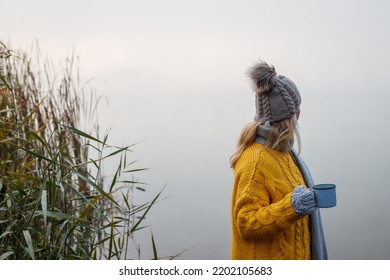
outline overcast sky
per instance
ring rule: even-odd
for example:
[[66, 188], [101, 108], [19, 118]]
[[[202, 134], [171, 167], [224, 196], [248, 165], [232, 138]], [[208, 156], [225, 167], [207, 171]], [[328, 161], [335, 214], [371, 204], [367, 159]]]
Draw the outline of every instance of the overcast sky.
[[[80, 60], [81, 75], [87, 80], [91, 78], [98, 93], [107, 96], [109, 104], [100, 111], [100, 122], [103, 130], [111, 127], [111, 139], [116, 144], [130, 144], [141, 141], [135, 148], [134, 157], [141, 165], [152, 168], [139, 176], [150, 185], [147, 194], [152, 196], [165, 186], [164, 198], [148, 216], [161, 255], [174, 254], [189, 247], [195, 246], [181, 256], [185, 259], [229, 259], [230, 233], [230, 197], [233, 176], [228, 163], [241, 128], [254, 117], [254, 98], [244, 72], [260, 58], [274, 65], [279, 73], [287, 76], [297, 84], [303, 98], [300, 128], [303, 140], [303, 155], [316, 182], [332, 182], [337, 184], [338, 207], [322, 210], [330, 257], [338, 259], [390, 259], [389, 224], [390, 153], [388, 147], [389, 131], [390, 75], [390, 1], [383, 0], [357, 1], [288, 1], [209, 1], [74, 1], [13, 0], [1, 1], [0, 40], [11, 43], [14, 48], [29, 49], [37, 40], [44, 54], [56, 61], [63, 59], [74, 49]], [[147, 239], [139, 236], [145, 259], [151, 257], [149, 229], [145, 229]]]

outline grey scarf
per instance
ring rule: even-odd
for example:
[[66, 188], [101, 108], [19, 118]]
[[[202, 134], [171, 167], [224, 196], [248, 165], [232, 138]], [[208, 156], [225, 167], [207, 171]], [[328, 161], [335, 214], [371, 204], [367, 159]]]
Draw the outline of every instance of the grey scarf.
[[[327, 260], [328, 258], [326, 244], [323, 230], [321, 217], [319, 208], [310, 215], [311, 231], [311, 255], [313, 260]], [[293, 158], [299, 168], [301, 172], [307, 187], [313, 187], [314, 183], [310, 173], [306, 165], [294, 149], [290, 152]], [[256, 142], [264, 145], [269, 134], [270, 129], [270, 125], [268, 122], [263, 125], [259, 126], [257, 132]]]

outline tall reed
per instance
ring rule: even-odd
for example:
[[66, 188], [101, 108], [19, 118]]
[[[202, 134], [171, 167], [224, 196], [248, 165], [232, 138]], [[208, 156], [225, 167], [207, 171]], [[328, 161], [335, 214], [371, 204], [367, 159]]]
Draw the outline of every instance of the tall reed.
[[[108, 144], [108, 133], [100, 139], [96, 110], [99, 99], [87, 82], [82, 84], [78, 71], [77, 60], [73, 54], [60, 65], [60, 71], [49, 59], [43, 59], [38, 47], [28, 53], [20, 51], [14, 53], [5, 44], [0, 42], [0, 259], [128, 259], [130, 248], [139, 252], [139, 246], [134, 244], [134, 232], [141, 229], [145, 216], [158, 199], [159, 194], [151, 201], [141, 205], [134, 205], [132, 197], [141, 183], [133, 179], [133, 174], [145, 169], [133, 167], [135, 162], [129, 160], [130, 146], [119, 147]], [[105, 163], [116, 164], [115, 173], [111, 178], [103, 173]], [[88, 129], [80, 129], [83, 124]]]

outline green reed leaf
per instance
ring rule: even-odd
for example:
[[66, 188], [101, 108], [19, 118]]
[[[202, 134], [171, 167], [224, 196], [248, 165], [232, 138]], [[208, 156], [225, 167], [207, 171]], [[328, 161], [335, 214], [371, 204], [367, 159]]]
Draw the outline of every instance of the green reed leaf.
[[41, 202], [42, 212], [45, 228], [47, 225], [47, 192], [48, 191], [44, 190], [43, 189], [41, 197]]
[[10, 256], [14, 254], [14, 251], [9, 251], [5, 253], [4, 253], [0, 256], [0, 260], [4, 260], [8, 258]]
[[26, 248], [25, 248], [28, 254], [30, 255], [31, 259], [35, 260], [35, 254], [32, 239], [29, 231], [28, 230], [24, 230], [23, 232], [24, 238], [28, 247]]

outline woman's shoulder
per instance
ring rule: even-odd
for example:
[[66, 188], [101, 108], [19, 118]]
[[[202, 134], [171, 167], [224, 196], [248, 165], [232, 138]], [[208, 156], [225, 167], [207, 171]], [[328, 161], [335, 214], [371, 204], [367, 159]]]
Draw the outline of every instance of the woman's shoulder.
[[255, 142], [247, 147], [244, 151], [243, 154], [245, 154], [247, 156], [254, 158], [262, 158], [266, 157], [267, 158], [269, 157], [270, 159], [273, 158], [282, 156], [283, 152], [279, 152], [263, 144], [257, 143]]
[[271, 149], [266, 146], [262, 144], [257, 143], [253, 143], [246, 148], [241, 155], [237, 163], [239, 165], [251, 166], [255, 166], [264, 161], [269, 157], [270, 151]]
[[253, 143], [244, 150], [239, 160], [239, 164], [247, 166], [252, 166], [257, 168], [261, 168], [272, 169], [273, 166], [277, 166], [280, 161], [284, 161], [289, 155], [288, 153], [282, 152], [277, 151], [262, 144], [258, 143]]
[[265, 145], [258, 143], [255, 142], [247, 147], [243, 152], [243, 154], [245, 154], [249, 156], [258, 156], [269, 153], [270, 148], [269, 148]]

